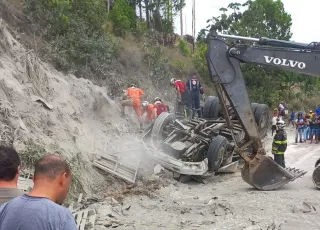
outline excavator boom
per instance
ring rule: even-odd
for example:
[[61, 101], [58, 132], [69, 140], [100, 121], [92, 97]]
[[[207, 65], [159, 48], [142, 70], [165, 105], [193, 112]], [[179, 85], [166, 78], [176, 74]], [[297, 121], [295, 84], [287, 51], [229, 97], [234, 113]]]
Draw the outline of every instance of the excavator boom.
[[[307, 172], [292, 168], [283, 168], [280, 166], [269, 157], [267, 157], [261, 141], [255, 121], [244, 79], [240, 67], [240, 63], [248, 63], [279, 68], [295, 72], [317, 76], [320, 76], [320, 47], [318, 43], [305, 44], [264, 38], [256, 39], [230, 35], [219, 35], [215, 31], [211, 31], [207, 37], [207, 62], [210, 75], [214, 83], [228, 124], [231, 129], [232, 123], [230, 119], [230, 111], [226, 105], [227, 103], [238, 118], [246, 135], [245, 141], [237, 144], [236, 150], [245, 161], [245, 165], [242, 171], [242, 178], [251, 185], [261, 190], [274, 190], [304, 175]], [[256, 43], [255, 45], [238, 44], [231, 46], [226, 42], [225, 38], [233, 39], [243, 41], [248, 41]], [[251, 152], [246, 151], [251, 148]]]

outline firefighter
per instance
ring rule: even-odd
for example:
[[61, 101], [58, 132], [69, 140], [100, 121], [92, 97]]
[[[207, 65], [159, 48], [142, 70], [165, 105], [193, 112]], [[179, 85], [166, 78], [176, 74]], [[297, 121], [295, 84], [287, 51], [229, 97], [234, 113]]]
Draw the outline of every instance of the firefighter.
[[142, 127], [141, 112], [140, 104], [141, 102], [141, 97], [144, 96], [144, 92], [139, 88], [137, 88], [135, 84], [131, 84], [129, 88], [124, 92], [123, 99], [121, 102], [121, 110], [123, 117], [125, 114], [125, 107], [132, 107], [137, 115], [140, 126], [141, 127]]
[[284, 154], [287, 148], [287, 135], [284, 129], [284, 121], [282, 120], [278, 120], [277, 125], [277, 130], [275, 135], [274, 138], [272, 146], [272, 153], [274, 156], [274, 161], [280, 165], [281, 166], [285, 168], [285, 163]]
[[156, 109], [152, 103], [151, 105], [148, 101], [144, 101], [143, 103], [142, 101], [141, 110], [141, 116], [142, 116], [146, 113], [145, 121], [144, 123], [148, 125], [149, 124], [155, 119], [156, 115]]
[[203, 89], [200, 82], [198, 78], [198, 74], [197, 73], [193, 73], [191, 76], [191, 78], [187, 81], [186, 86], [186, 88], [190, 91], [192, 110], [193, 110], [192, 117], [193, 120], [196, 111], [198, 113], [198, 117], [201, 118], [202, 116], [202, 111], [200, 105], [200, 94], [203, 95]]
[[190, 94], [188, 90], [186, 88], [186, 83], [180, 80], [178, 80], [174, 78], [172, 78], [170, 82], [170, 83], [174, 88], [175, 86], [176, 93], [175, 112], [175, 113], [182, 114], [183, 114], [183, 118], [185, 115], [185, 109], [187, 114], [186, 116], [188, 117], [188, 113], [189, 113], [191, 117], [192, 110], [191, 112], [190, 98]]
[[156, 117], [157, 117], [163, 112], [169, 112], [169, 107], [162, 102], [162, 101], [163, 100], [158, 97], [157, 96], [154, 100], [154, 107], [156, 110]]

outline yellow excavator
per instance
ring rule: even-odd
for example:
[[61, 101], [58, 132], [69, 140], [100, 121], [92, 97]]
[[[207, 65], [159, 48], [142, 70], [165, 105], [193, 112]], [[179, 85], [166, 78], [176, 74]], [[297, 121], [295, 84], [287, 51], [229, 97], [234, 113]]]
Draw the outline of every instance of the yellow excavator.
[[[294, 72], [316, 76], [320, 76], [320, 43], [313, 42], [308, 44], [265, 38], [254, 38], [230, 35], [219, 34], [215, 31], [211, 31], [207, 37], [207, 62], [210, 76], [215, 86], [227, 125], [232, 132], [234, 124], [231, 118], [230, 110], [235, 113], [245, 133], [245, 138], [236, 144], [236, 152], [245, 160], [245, 165], [242, 170], [242, 177], [245, 182], [260, 190], [275, 190], [307, 173], [305, 171], [293, 168], [284, 168], [277, 164], [272, 158], [267, 156], [262, 144], [258, 131], [245, 83], [240, 67], [240, 63], [247, 63], [270, 67], [279, 68]], [[316, 185], [320, 187], [320, 160], [313, 175], [313, 180]], [[230, 40], [236, 41], [231, 43]]]

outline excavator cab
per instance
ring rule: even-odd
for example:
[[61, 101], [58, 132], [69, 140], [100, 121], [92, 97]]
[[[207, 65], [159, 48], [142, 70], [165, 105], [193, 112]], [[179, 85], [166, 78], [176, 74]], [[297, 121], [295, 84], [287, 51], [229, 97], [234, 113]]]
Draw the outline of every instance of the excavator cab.
[[[242, 177], [245, 182], [260, 190], [275, 190], [292, 181], [304, 175], [307, 172], [293, 168], [284, 168], [277, 164], [271, 157], [267, 156], [262, 144], [257, 127], [245, 84], [240, 67], [240, 63], [250, 63], [283, 68], [294, 72], [307, 73], [314, 75], [320, 75], [318, 68], [314, 68], [314, 66], [318, 67], [320, 63], [320, 53], [316, 50], [309, 49], [317, 49], [318, 45], [303, 44], [264, 38], [256, 39], [230, 35], [221, 35], [212, 30], [207, 37], [207, 62], [210, 76], [215, 86], [224, 115], [226, 122], [231, 130], [233, 123], [230, 112], [235, 113], [237, 118], [246, 134], [244, 141], [237, 143], [235, 151], [244, 159], [245, 164], [242, 170]], [[255, 43], [255, 45], [245, 45], [241, 44], [230, 46], [225, 39], [230, 39], [250, 41]], [[318, 62], [317, 65], [308, 65], [307, 61]], [[308, 49], [308, 52], [301, 52], [301, 48]]]

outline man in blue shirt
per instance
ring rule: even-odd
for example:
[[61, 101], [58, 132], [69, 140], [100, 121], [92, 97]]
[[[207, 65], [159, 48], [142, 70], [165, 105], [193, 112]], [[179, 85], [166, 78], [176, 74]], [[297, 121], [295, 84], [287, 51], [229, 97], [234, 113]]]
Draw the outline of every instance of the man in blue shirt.
[[193, 73], [191, 76], [191, 77], [186, 83], [186, 87], [187, 89], [190, 93], [190, 98], [191, 100], [193, 113], [192, 114], [192, 120], [194, 117], [196, 112], [198, 113], [198, 117], [200, 118], [202, 117], [202, 113], [200, 105], [200, 94], [203, 94], [203, 89], [200, 82], [198, 78], [198, 74], [197, 73]]
[[34, 189], [29, 193], [16, 198], [0, 206], [0, 230], [15, 230], [19, 229], [28, 230], [49, 230], [53, 229], [66, 230], [77, 230], [76, 222], [69, 210], [61, 206], [67, 195], [68, 194], [71, 182], [71, 171], [66, 161], [59, 156], [55, 155], [47, 155], [38, 161], [35, 166], [34, 181]]
[[291, 111], [289, 123], [291, 123], [294, 128], [295, 125], [295, 113], [292, 109]]

